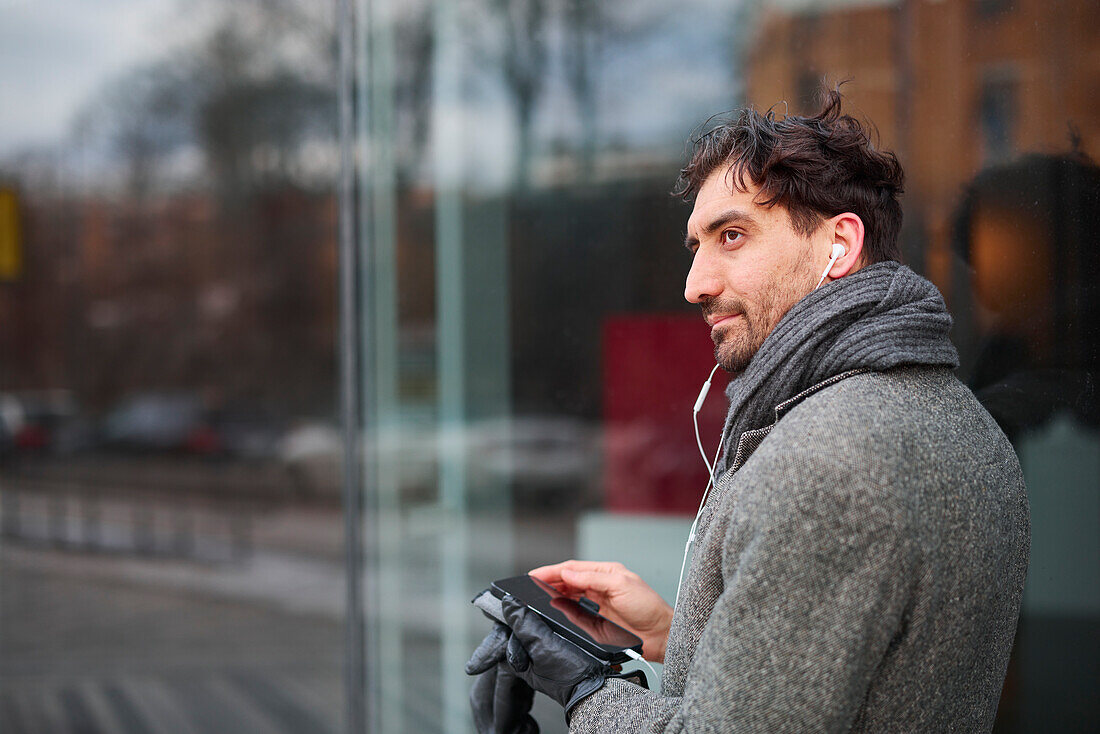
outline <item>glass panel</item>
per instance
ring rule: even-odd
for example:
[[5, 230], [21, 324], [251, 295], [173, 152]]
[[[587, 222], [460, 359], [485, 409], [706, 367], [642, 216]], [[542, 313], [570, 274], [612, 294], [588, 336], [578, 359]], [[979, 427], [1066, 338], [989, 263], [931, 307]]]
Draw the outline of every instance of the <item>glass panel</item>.
[[[681, 294], [689, 260], [679, 248], [690, 206], [669, 197], [690, 132], [708, 116], [746, 103], [794, 114], [811, 109], [822, 82], [844, 80], [849, 109], [877, 124], [882, 146], [896, 151], [907, 171], [905, 261], [939, 285], [954, 312], [962, 378], [976, 391], [1015, 442], [1027, 474], [1034, 520], [1032, 568], [1018, 641], [996, 726], [999, 732], [1097, 725], [1085, 698], [1099, 680], [1087, 653], [1100, 617], [1095, 408], [1095, 259], [1091, 254], [1097, 220], [1097, 170], [1083, 154], [1096, 152], [1100, 123], [1095, 97], [1098, 6], [1086, 0], [1065, 3], [941, 1], [599, 2], [385, 1], [359, 4], [359, 211], [364, 247], [369, 243], [366, 360], [362, 383], [372, 406], [368, 457], [378, 507], [364, 527], [377, 546], [371, 571], [385, 592], [370, 603], [381, 731], [469, 731], [462, 661], [488, 627], [467, 600], [494, 578], [577, 555], [624, 561], [672, 598], [686, 530], [705, 482], [688, 410], [713, 362], [706, 326]], [[726, 408], [716, 388], [700, 419], [705, 444], [717, 439]], [[544, 731], [562, 731], [561, 711], [540, 698], [536, 714]]]
[[[689, 41], [722, 49], [726, 34], [698, 23], [714, 13], [695, 3], [683, 19], [657, 5], [605, 8], [595, 3], [380, 3], [363, 7], [360, 139], [367, 163], [361, 169], [363, 232], [371, 251], [366, 386], [374, 405], [368, 467], [377, 486], [377, 512], [365, 530], [378, 543], [375, 569], [382, 590], [374, 605], [379, 731], [465, 731], [471, 728], [463, 663], [488, 626], [468, 601], [491, 581], [573, 553], [581, 520], [604, 514], [602, 417], [615, 374], [599, 372], [600, 359], [629, 359], [631, 329], [673, 334], [669, 320], [698, 337], [706, 328], [686, 311], [667, 272], [686, 272], [683, 254], [666, 243], [682, 238], [684, 208], [665, 194], [683, 138], [706, 110], [728, 104], [732, 54], [718, 54], [686, 88], [680, 76], [691, 69], [692, 56], [668, 47], [665, 25], [674, 19]], [[638, 63], [667, 75], [660, 87], [641, 100], [623, 86]], [[639, 491], [658, 497], [660, 486], [705, 473], [687, 460]], [[539, 701], [542, 731], [563, 731], [562, 713]], [[695, 340], [689, 350], [704, 371], [711, 348]], [[672, 496], [657, 507], [685, 512], [691, 498]], [[715, 430], [722, 416], [708, 413], [706, 425]], [[653, 424], [641, 441], [657, 442]], [[671, 401], [657, 400], [657, 409], [667, 414]], [[629, 254], [649, 244], [644, 259]]]
[[90, 3], [45, 0], [0, 3], [0, 81], [4, 102], [0, 118], [0, 498], [3, 589], [0, 626], [0, 728], [5, 732], [283, 731], [336, 732], [345, 728], [341, 676], [345, 584], [336, 400], [336, 135], [332, 8], [311, 2], [247, 3], [213, 0]]

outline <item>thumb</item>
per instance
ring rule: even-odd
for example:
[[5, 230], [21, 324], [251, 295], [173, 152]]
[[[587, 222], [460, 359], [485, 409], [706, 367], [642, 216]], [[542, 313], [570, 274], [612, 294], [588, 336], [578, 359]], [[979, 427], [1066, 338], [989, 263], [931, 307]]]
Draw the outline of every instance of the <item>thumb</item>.
[[473, 653], [465, 665], [465, 672], [469, 675], [478, 675], [493, 667], [504, 658], [506, 646], [511, 635], [509, 628], [498, 623], [494, 628], [483, 640]]
[[548, 642], [556, 637], [551, 629], [540, 617], [537, 613], [529, 609], [521, 602], [508, 594], [502, 601], [502, 609], [504, 618], [521, 648], [525, 648], [526, 655], [538, 659], [539, 653], [545, 650]]

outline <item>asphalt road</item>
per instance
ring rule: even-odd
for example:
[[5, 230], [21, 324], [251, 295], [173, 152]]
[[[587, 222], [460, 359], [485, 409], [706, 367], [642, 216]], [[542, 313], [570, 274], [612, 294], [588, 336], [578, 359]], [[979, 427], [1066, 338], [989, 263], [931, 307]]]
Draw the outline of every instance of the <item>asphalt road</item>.
[[5, 548], [0, 566], [3, 582], [0, 610], [0, 730], [6, 734], [97, 733], [151, 734], [221, 732], [340, 732], [344, 724], [341, 666], [343, 630], [339, 618], [281, 610], [273, 605], [209, 597], [153, 586], [59, 570], [55, 552]]
[[[199, 518], [195, 525], [194, 554], [134, 553], [132, 507], [103, 503], [99, 517], [100, 538], [119, 537], [90, 550], [79, 542], [51, 542], [49, 502], [28, 492], [22, 504], [22, 536], [0, 539], [0, 734], [219, 734], [343, 732], [345, 723], [343, 618], [346, 576], [343, 554], [343, 516], [338, 507], [291, 504], [255, 512], [251, 522], [252, 545], [246, 557], [201, 552], [205, 544], [224, 541], [224, 517]], [[398, 709], [405, 728], [392, 734], [418, 734], [463, 729], [444, 724], [439, 629], [440, 557], [431, 518], [418, 524], [407, 518], [398, 618], [388, 629], [399, 630], [403, 693]], [[560, 517], [541, 517], [517, 525], [516, 563], [531, 566], [564, 552], [573, 542]], [[150, 505], [158, 548], [171, 544], [175, 503]], [[495, 565], [497, 552], [483, 530], [472, 529], [470, 552], [480, 565]], [[565, 731], [560, 710], [546, 699], [535, 708], [546, 734]], [[83, 537], [77, 514], [68, 513], [69, 538]], [[469, 608], [470, 633], [480, 636], [484, 621]]]

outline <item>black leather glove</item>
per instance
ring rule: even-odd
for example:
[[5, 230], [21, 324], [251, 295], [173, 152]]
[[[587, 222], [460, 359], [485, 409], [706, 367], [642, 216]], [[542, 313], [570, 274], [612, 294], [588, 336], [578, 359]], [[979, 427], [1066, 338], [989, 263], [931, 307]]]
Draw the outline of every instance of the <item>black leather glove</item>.
[[512, 632], [505, 648], [505, 658], [508, 666], [531, 687], [546, 694], [563, 706], [567, 717], [574, 706], [586, 697], [599, 689], [613, 672], [610, 666], [556, 635], [537, 614], [509, 595], [504, 597], [502, 604], [503, 615]]
[[475, 651], [466, 666], [467, 674], [477, 676], [470, 693], [470, 700], [475, 726], [479, 734], [538, 734], [540, 728], [529, 713], [533, 702], [534, 690], [506, 664], [500, 664], [506, 653], [506, 647], [511, 637], [511, 632], [504, 624], [497, 623]]
[[[530, 689], [541, 691], [563, 706], [567, 718], [575, 705], [601, 687], [608, 678], [621, 678], [648, 689], [646, 675], [640, 669], [624, 674], [616, 673], [612, 667], [555, 634], [539, 616], [509, 594], [502, 600], [501, 615], [508, 626], [497, 623], [466, 664], [466, 673], [473, 675], [481, 674], [483, 679], [476, 682], [470, 697], [479, 731], [519, 732], [538, 731], [533, 719], [529, 722], [533, 729], [509, 728], [528, 725], [523, 718], [531, 706]], [[499, 724], [505, 728], [482, 730], [480, 721]], [[496, 677], [491, 684], [485, 677], [495, 667]]]

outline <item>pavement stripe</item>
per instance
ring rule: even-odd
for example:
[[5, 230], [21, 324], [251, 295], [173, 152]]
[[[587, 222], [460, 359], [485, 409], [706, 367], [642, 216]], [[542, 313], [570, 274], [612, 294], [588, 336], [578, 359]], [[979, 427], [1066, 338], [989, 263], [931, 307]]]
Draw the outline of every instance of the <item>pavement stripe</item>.
[[168, 678], [169, 688], [178, 698], [199, 732], [214, 734], [229, 732], [236, 734], [251, 732], [265, 734], [263, 729], [258, 729], [251, 719], [213, 690], [205, 674], [203, 678], [174, 675]]
[[2, 694], [0, 697], [0, 732], [15, 734], [29, 734], [29, 730], [26, 725], [21, 712], [13, 694]]
[[117, 721], [119, 726], [119, 731], [125, 734], [153, 734], [147, 719], [120, 685], [110, 684], [103, 687], [102, 693]]
[[157, 734], [199, 734], [183, 705], [167, 683], [159, 676], [151, 676], [138, 680], [133, 680], [126, 688], [135, 701], [151, 722], [153, 731]]
[[40, 732], [48, 732], [52, 734], [58, 734], [69, 731], [64, 718], [60, 702], [53, 688], [43, 688], [35, 692], [31, 706], [38, 720], [33, 731]]
[[227, 675], [237, 686], [273, 715], [275, 719], [283, 723], [287, 731], [296, 734], [324, 734], [333, 732], [330, 726], [312, 711], [303, 706], [270, 681], [260, 676], [241, 672], [235, 672]]
[[58, 691], [58, 698], [68, 726], [68, 730], [74, 734], [99, 734], [101, 729], [82, 694], [73, 687], [67, 686]]
[[286, 730], [272, 712], [261, 708], [254, 699], [247, 696], [224, 675], [215, 675], [209, 681], [209, 688], [213, 694], [221, 698], [225, 705], [237, 712], [243, 718], [249, 720], [251, 724], [257, 731], [272, 732]]
[[342, 732], [346, 730], [346, 702], [343, 678], [329, 670], [310, 670], [304, 673], [284, 674], [279, 676], [280, 683], [307, 708], [324, 717], [333, 731]]
[[76, 689], [80, 693], [92, 716], [98, 724], [97, 731], [108, 732], [112, 734], [125, 734], [123, 729], [111, 706], [105, 698], [103, 688], [107, 681], [99, 678], [87, 678], [77, 684]]

